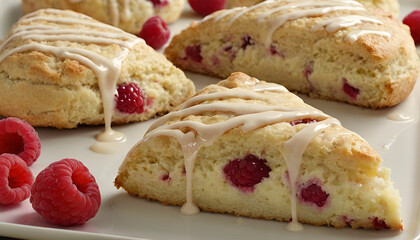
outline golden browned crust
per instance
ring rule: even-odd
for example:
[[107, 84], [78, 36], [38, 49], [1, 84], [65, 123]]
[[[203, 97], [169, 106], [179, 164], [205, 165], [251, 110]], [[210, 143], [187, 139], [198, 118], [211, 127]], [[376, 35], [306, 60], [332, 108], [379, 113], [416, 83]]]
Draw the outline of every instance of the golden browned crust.
[[[397, 0], [355, 0], [362, 4], [367, 8], [378, 8], [383, 10], [392, 14], [393, 16], [398, 17], [399, 13], [399, 4]], [[251, 6], [264, 1], [266, 0], [227, 0], [226, 3], [226, 8], [230, 8], [246, 6]]]
[[112, 9], [112, 1], [106, 0], [90, 0], [76, 1], [62, 0], [58, 1], [54, 0], [22, 0], [21, 5], [23, 13], [27, 14], [36, 10], [46, 8], [50, 8], [71, 10], [85, 14], [105, 23], [112, 25], [113, 23], [113, 17], [118, 17], [118, 25], [116, 26], [128, 32], [135, 34], [139, 33], [144, 23], [151, 17], [157, 15], [161, 17], [167, 23], [171, 23], [177, 20], [181, 14], [186, 0], [169, 0], [167, 5], [156, 8], [155, 9], [151, 1], [147, 1], [129, 0], [127, 10], [124, 9], [123, 1], [116, 1], [117, 5], [117, 16], [113, 16]]
[[[269, 125], [245, 134], [239, 127], [231, 129], [218, 138], [211, 146], [202, 147], [198, 152], [193, 171], [193, 198], [198, 207], [203, 211], [227, 213], [243, 216], [284, 221], [290, 221], [290, 190], [287, 184], [287, 171], [280, 146], [295, 134], [303, 129], [303, 125], [292, 126], [287, 122]], [[301, 222], [317, 225], [330, 225], [338, 228], [350, 226], [354, 228], [373, 228], [372, 218], [384, 219], [389, 228], [403, 230], [399, 210], [400, 199], [389, 178], [389, 170], [381, 166], [382, 159], [360, 136], [340, 126], [334, 126], [325, 130], [312, 140], [304, 152], [299, 179], [304, 182], [314, 178], [323, 183], [323, 188], [331, 197], [328, 205], [322, 208], [313, 208], [301, 202], [298, 203], [298, 215]], [[116, 187], [125, 189], [129, 194], [150, 200], [156, 200], [164, 204], [181, 205], [186, 201], [186, 185], [183, 153], [180, 145], [175, 138], [167, 136], [158, 136], [138, 143], [127, 155], [114, 182]], [[229, 183], [224, 177], [223, 169], [231, 160], [241, 158], [251, 153], [259, 158], [265, 159], [271, 170], [269, 177], [257, 184], [252, 192], [243, 192]], [[313, 109], [292, 93], [264, 92], [269, 101], [231, 97], [207, 101], [200, 104], [243, 102], [259, 104], [275, 105], [304, 110]], [[242, 73], [234, 73], [228, 79], [206, 87], [197, 93], [197, 95], [224, 91], [228, 88], [249, 88], [259, 81]], [[220, 112], [207, 112], [202, 114], [193, 114], [186, 117], [175, 116], [168, 121], [175, 123], [185, 121], [193, 121], [204, 123], [211, 120], [212, 124], [229, 120], [232, 114]]]
[[[24, 119], [34, 126], [65, 128], [74, 128], [81, 124], [95, 125], [103, 123], [103, 107], [96, 74], [92, 69], [75, 60], [57, 57], [51, 53], [32, 50], [13, 54], [5, 58], [0, 64], [0, 102], [5, 103], [0, 106], [0, 115], [18, 117]], [[117, 84], [135, 82], [142, 88], [147, 97], [154, 99], [154, 104], [145, 112], [141, 114], [124, 114], [114, 115], [113, 124], [121, 124], [136, 121], [142, 121], [169, 111], [175, 106], [181, 103], [195, 92], [194, 85], [185, 75], [182, 71], [173, 66], [164, 56], [156, 52], [144, 43], [139, 42], [130, 52], [122, 64], [120, 75]], [[73, 47], [95, 51], [101, 55], [108, 58], [123, 50], [117, 45], [92, 44], [80, 42], [61, 41], [49, 43], [61, 47]], [[13, 49], [28, 43], [32, 41], [14, 38], [0, 51], [0, 55], [9, 49]], [[20, 21], [13, 26], [12, 30], [20, 26], [34, 24], [39, 24], [40, 20], [24, 23]], [[62, 26], [77, 29], [84, 29], [88, 26], [77, 24]], [[49, 15], [47, 13], [40, 11], [39, 16]], [[106, 29], [99, 29], [104, 32], [110, 31]], [[85, 21], [98, 22], [94, 19]], [[7, 34], [6, 39], [11, 35]], [[44, 24], [50, 24], [40, 21]]]
[[[227, 24], [236, 14], [229, 14], [218, 21], [214, 18], [223, 15], [223, 11], [213, 14], [213, 17], [203, 22], [194, 23], [173, 38], [170, 44], [165, 50], [165, 56], [177, 66], [184, 70], [225, 78], [232, 72], [241, 71], [263, 80], [280, 83], [292, 91], [303, 93], [313, 97], [343, 102], [374, 109], [393, 106], [404, 100], [411, 92], [417, 79], [420, 65], [415, 46], [407, 27], [398, 20], [379, 9], [359, 14], [380, 20], [383, 24], [367, 23], [360, 24], [331, 33], [323, 29], [315, 31], [309, 30], [316, 24], [323, 20], [343, 15], [355, 14], [344, 10], [315, 17], [306, 17], [288, 21], [274, 32], [271, 43], [269, 48], [265, 43], [269, 29], [260, 24], [254, 26], [259, 14], [284, 3], [279, 1], [243, 15], [235, 20], [234, 24]], [[354, 43], [344, 39], [349, 32], [363, 30], [385, 31], [389, 33], [391, 37], [372, 34], [361, 35]], [[186, 57], [185, 50], [187, 46], [200, 46], [203, 59], [200, 63], [195, 62]], [[356, 100], [343, 92], [343, 81], [360, 91]], [[253, 43], [242, 50], [243, 39], [246, 35], [252, 38]], [[276, 48], [276, 54], [270, 54], [270, 47]], [[310, 76], [305, 76], [309, 68]]]

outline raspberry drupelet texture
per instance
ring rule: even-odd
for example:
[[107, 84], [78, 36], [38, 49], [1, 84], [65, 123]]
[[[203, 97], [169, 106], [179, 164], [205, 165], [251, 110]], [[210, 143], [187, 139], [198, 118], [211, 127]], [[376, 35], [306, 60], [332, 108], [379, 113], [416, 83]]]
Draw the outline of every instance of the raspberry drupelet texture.
[[31, 187], [33, 183], [33, 174], [29, 169], [27, 165], [21, 158], [16, 155], [12, 154], [5, 153], [0, 155], [0, 204], [4, 205], [8, 205], [17, 203], [22, 201], [26, 199], [30, 196], [31, 191]]
[[416, 45], [420, 44], [420, 10], [416, 10], [412, 12], [404, 18], [403, 23], [409, 26], [410, 28], [411, 34], [413, 38]]
[[136, 114], [134, 113], [140, 114], [145, 111], [145, 97], [143, 92], [141, 88], [135, 83], [130, 83], [128, 84], [122, 84], [118, 86], [117, 90], [117, 94], [115, 95], [116, 107], [120, 112], [130, 114]]
[[41, 151], [41, 143], [37, 133], [31, 125], [25, 121], [14, 117], [11, 117], [0, 120], [0, 154], [5, 153], [9, 153], [17, 155], [23, 160], [24, 160], [29, 167], [38, 159]]
[[32, 188], [30, 200], [35, 211], [47, 220], [53, 223], [66, 226], [78, 224], [81, 224], [94, 217], [98, 211], [101, 203], [101, 197], [99, 189], [94, 177], [90, 173], [83, 163], [75, 159], [65, 159], [52, 163], [37, 176]]
[[144, 24], [140, 33], [139, 32], [139, 37], [143, 38], [147, 44], [156, 50], [159, 49], [164, 46], [169, 39], [170, 35], [170, 31], [167, 26], [165, 22], [161, 17], [157, 16], [152, 16], [154, 17], [149, 18]]
[[189, 3], [192, 9], [203, 17], [208, 15], [216, 11], [223, 9], [225, 6], [225, 4], [226, 0], [189, 0]]
[[231, 161], [225, 166], [223, 170], [225, 174], [226, 178], [229, 182], [243, 191], [253, 191], [256, 184], [260, 183], [263, 179], [269, 177], [269, 172], [272, 170], [266, 164], [266, 159], [261, 159], [251, 154], [242, 159], [235, 159]]

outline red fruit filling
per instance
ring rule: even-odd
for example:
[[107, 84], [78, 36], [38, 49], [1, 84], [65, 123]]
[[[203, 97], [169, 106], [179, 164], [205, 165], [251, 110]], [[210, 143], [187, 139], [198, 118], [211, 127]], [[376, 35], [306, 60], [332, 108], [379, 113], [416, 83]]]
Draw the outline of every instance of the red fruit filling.
[[285, 58], [285, 56], [283, 52], [281, 52], [277, 51], [276, 46], [274, 45], [270, 45], [270, 49], [269, 50], [271, 55], [277, 55], [283, 58]]
[[300, 124], [307, 124], [316, 123], [317, 121], [316, 119], [310, 118], [306, 118], [304, 119], [298, 119], [290, 122], [290, 125], [293, 126]]
[[143, 92], [141, 88], [135, 83], [129, 83], [127, 84], [122, 84], [118, 86], [117, 91], [115, 95], [116, 107], [120, 112], [125, 113], [132, 114], [136, 113], [141, 114], [146, 110], [145, 103], [145, 97]]
[[158, 16], [154, 16], [150, 18], [144, 23], [144, 24], [141, 31], [138, 36], [144, 39], [147, 44], [156, 50], [157, 49], [161, 48], [169, 39], [170, 35], [170, 31], [167, 26], [164, 20]]
[[310, 78], [309, 80], [311, 73], [312, 75], [313, 69], [313, 61], [309, 61], [306, 65], [305, 67], [304, 74], [307, 81], [308, 82], [310, 83]]
[[64, 159], [51, 164], [45, 169], [38, 174], [32, 188], [30, 201], [34, 210], [47, 220], [53, 223], [66, 226], [83, 223], [95, 216], [101, 204], [101, 197], [98, 186], [94, 178], [86, 167], [80, 161], [73, 159]]
[[412, 37], [413, 38], [416, 45], [420, 44], [420, 10], [416, 10], [412, 12], [404, 18], [403, 23], [409, 26], [410, 28], [411, 33]]
[[354, 100], [356, 100], [358, 95], [359, 95], [360, 91], [360, 90], [352, 86], [348, 83], [347, 79], [344, 78], [343, 81], [344, 82], [343, 85], [343, 91]]
[[32, 165], [38, 158], [40, 154], [41, 150], [41, 143], [37, 133], [33, 127], [25, 121], [14, 117], [10, 117], [5, 119], [0, 120], [0, 154], [5, 153], [9, 153], [17, 155], [25, 161], [28, 166]]
[[244, 36], [242, 39], [242, 43], [241, 48], [245, 50], [247, 47], [255, 44], [254, 40], [248, 35]]
[[169, 4], [168, 0], [148, 0], [151, 1], [153, 4], [154, 8], [161, 8], [167, 6]]
[[298, 195], [302, 201], [309, 203], [315, 204], [319, 207], [323, 207], [324, 206], [329, 195], [324, 191], [323, 190], [317, 183], [313, 182], [314, 183], [306, 184], [306, 186], [300, 186], [300, 191], [299, 189]]
[[170, 178], [169, 174], [166, 174], [162, 176], [161, 179], [163, 181], [170, 181], [171, 178]]
[[377, 218], [379, 217], [376, 217], [372, 219], [373, 226], [376, 230], [389, 229], [389, 226], [387, 226], [384, 220], [380, 219]]
[[26, 199], [30, 196], [31, 188], [33, 181], [33, 176], [26, 163], [26, 162], [16, 155], [7, 153], [5, 153], [0, 155], [0, 205], [8, 205], [17, 203], [22, 201]]
[[196, 62], [201, 63], [203, 58], [201, 55], [201, 46], [199, 45], [196, 45], [192, 46], [187, 46], [185, 50], [186, 56]]
[[226, 0], [188, 0], [189, 3], [192, 9], [203, 17], [208, 15], [216, 11], [223, 9], [225, 5]]
[[261, 159], [251, 154], [241, 159], [235, 159], [231, 161], [225, 166], [223, 170], [225, 174], [226, 179], [233, 185], [239, 188], [244, 191], [252, 191], [255, 185], [261, 182], [263, 178], [268, 178], [271, 170], [266, 164], [266, 159]]

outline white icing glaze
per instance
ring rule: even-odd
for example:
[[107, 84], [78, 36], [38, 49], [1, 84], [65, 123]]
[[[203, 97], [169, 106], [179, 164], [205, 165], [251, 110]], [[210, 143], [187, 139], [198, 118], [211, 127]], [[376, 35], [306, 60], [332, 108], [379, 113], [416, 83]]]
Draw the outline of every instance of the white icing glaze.
[[131, 12], [129, 4], [130, 2], [130, 0], [123, 0], [123, 10], [121, 18], [122, 21], [126, 22], [130, 20], [132, 16], [132, 12]]
[[108, 12], [110, 17], [111, 23], [112, 26], [118, 27], [119, 25], [119, 18], [120, 20], [118, 4], [117, 0], [108, 0]]
[[[113, 142], [117, 145], [125, 141], [124, 134], [111, 130], [111, 124], [114, 107], [114, 95], [116, 84], [120, 74], [121, 64], [127, 56], [131, 48], [137, 43], [144, 42], [143, 40], [114, 27], [102, 23], [90, 22], [91, 18], [84, 17], [83, 15], [65, 11], [61, 12], [51, 9], [46, 10], [39, 10], [22, 18], [21, 23], [37, 21], [50, 23], [48, 26], [41, 23], [21, 26], [15, 28], [10, 36], [0, 46], [2, 53], [0, 56], [0, 62], [10, 55], [17, 53], [31, 50], [51, 53], [60, 58], [73, 59], [90, 68], [96, 74], [103, 104], [105, 128], [104, 132], [98, 135], [98, 141], [107, 142]], [[75, 47], [61, 47], [45, 44], [46, 41], [62, 41], [79, 42], [111, 45], [112, 44], [119, 45], [122, 50], [114, 56], [110, 58], [105, 57], [97, 53], [87, 49]], [[69, 24], [78, 24], [89, 27], [112, 30], [112, 32], [102, 32], [91, 29], [85, 29], [65, 28]], [[28, 41], [21, 46], [14, 48], [8, 49], [7, 45], [11, 40], [17, 38]], [[69, 17], [39, 16], [36, 15], [41, 11], [47, 14], [62, 14]], [[92, 150], [104, 152], [109, 151], [104, 149], [103, 144], [99, 146], [95, 145]], [[106, 144], [108, 148], [112, 143]]]
[[291, 204], [292, 218], [292, 222], [289, 224], [288, 229], [293, 231], [300, 228], [298, 223], [297, 210], [296, 206], [297, 202], [297, 186], [300, 168], [303, 154], [306, 148], [311, 141], [316, 136], [325, 129], [334, 125], [340, 125], [339, 121], [335, 119], [328, 119], [323, 121], [316, 123], [308, 125], [297, 133], [290, 139], [284, 143], [282, 152], [285, 160], [289, 175], [291, 192], [290, 196]]
[[[305, 17], [313, 17], [320, 16], [337, 11], [344, 10], [354, 13], [365, 12], [366, 10], [359, 2], [352, 0], [325, 0], [321, 1], [305, 0], [288, 0], [286, 4], [264, 11], [258, 15], [258, 22], [268, 21], [265, 25], [269, 27], [262, 37], [265, 45], [270, 46], [274, 32], [284, 24], [289, 21]], [[383, 24], [382, 22], [376, 19], [355, 14], [331, 18], [322, 21], [313, 26], [312, 30], [318, 30], [325, 27], [328, 32], [334, 32], [340, 29], [360, 24], [364, 22], [379, 24]], [[231, 16], [228, 25], [232, 24], [240, 17], [245, 14], [264, 7], [275, 2], [272, 0], [268, 0], [247, 8], [235, 8], [227, 10], [207, 16], [204, 21], [214, 19], [214, 21], [218, 21], [229, 15]], [[387, 32], [383, 31], [363, 30], [351, 32], [344, 39], [353, 42], [357, 40], [361, 35], [368, 34], [375, 34], [388, 37], [392, 36]]]
[[390, 33], [385, 31], [367, 30], [357, 30], [349, 33], [345, 38], [346, 41], [353, 42], [357, 41], [360, 36], [368, 34], [374, 34], [382, 36], [389, 38], [391, 37], [391, 35]]
[[409, 121], [413, 120], [413, 117], [405, 113], [396, 112], [392, 112], [394, 113], [388, 114], [386, 118], [390, 120], [397, 121]]
[[325, 27], [325, 30], [331, 33], [343, 28], [361, 24], [364, 22], [374, 23], [382, 25], [383, 23], [379, 20], [368, 17], [357, 15], [343, 15], [345, 16], [341, 16], [328, 19], [320, 22], [313, 26], [311, 30], [315, 31], [321, 29]]
[[[296, 187], [303, 153], [310, 141], [325, 129], [334, 125], [341, 125], [338, 120], [331, 118], [319, 111], [315, 110], [301, 110], [276, 106], [262, 105], [254, 103], [245, 102], [241, 103], [229, 102], [217, 102], [205, 103], [206, 101], [220, 99], [227, 99], [233, 97], [254, 100], [263, 100], [267, 97], [260, 93], [270, 91], [283, 93], [288, 91], [280, 87], [274, 87], [275, 84], [264, 84], [258, 83], [252, 88], [247, 89], [243, 88], [234, 88], [219, 92], [210, 92], [206, 94], [196, 96], [187, 101], [179, 107], [179, 109], [161, 118], [152, 125], [142, 141], [136, 145], [133, 149], [140, 144], [152, 138], [160, 136], [170, 136], [176, 138], [181, 145], [184, 156], [184, 164], [186, 171], [186, 201], [180, 211], [186, 214], [196, 214], [199, 210], [193, 201], [192, 182], [193, 170], [195, 159], [199, 151], [202, 146], [210, 146], [223, 134], [232, 129], [237, 127], [241, 129], [243, 133], [247, 133], [265, 126], [282, 122], [305, 118], [326, 119], [313, 124], [308, 124], [284, 144], [282, 150], [290, 177], [291, 201], [292, 222], [286, 227], [292, 231], [296, 231], [303, 228], [297, 221], [296, 200]], [[210, 124], [187, 120], [170, 123], [171, 119], [178, 118], [183, 118], [190, 115], [204, 113], [207, 112], [226, 112], [235, 115], [229, 119], [221, 122]], [[190, 129], [184, 133], [181, 129]], [[253, 88], [258, 89], [257, 93]], [[127, 158], [122, 165], [123, 166], [127, 160]]]

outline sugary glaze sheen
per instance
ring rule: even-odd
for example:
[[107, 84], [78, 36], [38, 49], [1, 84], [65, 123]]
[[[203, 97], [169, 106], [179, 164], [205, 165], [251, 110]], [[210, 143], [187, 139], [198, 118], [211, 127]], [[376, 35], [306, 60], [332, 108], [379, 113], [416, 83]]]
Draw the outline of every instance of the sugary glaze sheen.
[[[390, 13], [396, 17], [399, 15], [399, 5], [397, 0], [358, 0], [358, 2], [362, 4], [367, 8], [380, 8]], [[242, 7], [246, 6], [247, 7], [263, 2], [265, 0], [226, 0], [226, 8]], [[316, 0], [314, 1], [318, 1], [320, 0]]]
[[[297, 1], [293, 0], [284, 0], [289, 3], [257, 14], [258, 23], [263, 24], [266, 19], [270, 18], [275, 18], [269, 22], [272, 27], [268, 30], [264, 41], [267, 46], [272, 42], [272, 36], [276, 30], [288, 21], [304, 17], [317, 16], [341, 10], [347, 10], [353, 12], [367, 11], [360, 3], [350, 0], [332, 0], [324, 1], [302, 0]], [[365, 22], [369, 22], [383, 25], [381, 21], [371, 18], [359, 15], [351, 15], [347, 16], [340, 16], [323, 21], [312, 27], [313, 32], [326, 27], [327, 32], [335, 32], [343, 28], [353, 26]], [[231, 25], [240, 17], [247, 13], [258, 9], [275, 2], [275, 0], [268, 0], [259, 4], [246, 8], [234, 8], [225, 12], [219, 16], [210, 15], [203, 20], [204, 21], [214, 18], [214, 21], [219, 21], [228, 15], [232, 14], [228, 24]], [[365, 34], [376, 34], [388, 37], [392, 37], [390, 33], [385, 31], [356, 30], [348, 34], [344, 39], [354, 42], [361, 36]], [[284, 14], [273, 16], [273, 15], [280, 12]], [[284, 12], [293, 9], [295, 11]]]
[[304, 0], [284, 0], [278, 1], [268, 0], [249, 7], [240, 7], [219, 11], [205, 17], [202, 21], [194, 23], [173, 38], [170, 44], [165, 50], [165, 55], [176, 65], [184, 70], [203, 73], [225, 78], [232, 72], [241, 71], [263, 80], [280, 83], [290, 90], [307, 94], [314, 97], [345, 102], [365, 107], [378, 108], [396, 105], [405, 99], [412, 90], [418, 75], [419, 61], [414, 45], [407, 28], [399, 21], [379, 10], [374, 12], [365, 8], [358, 2], [351, 0], [324, 0], [320, 1]]
[[[62, 29], [60, 25], [47, 25], [43, 24], [35, 25], [25, 25], [15, 28], [11, 34], [0, 46], [1, 53], [0, 58], [0, 62], [10, 55], [30, 50], [34, 51], [49, 52], [61, 58], [67, 58], [76, 60], [90, 67], [96, 73], [103, 103], [104, 113], [105, 131], [99, 135], [98, 140], [105, 142], [123, 142], [125, 138], [122, 133], [117, 133], [111, 129], [111, 124], [114, 107], [114, 93], [119, 76], [122, 63], [134, 45], [140, 43], [145, 43], [143, 40], [120, 30], [101, 23], [90, 23], [85, 21], [92, 18], [83, 15], [51, 9], [39, 10], [48, 14], [62, 14], [67, 17], [60, 18], [49, 16], [38, 16], [38, 11], [25, 16], [21, 19], [21, 23], [25, 23], [33, 21], [44, 21], [48, 23], [75, 24], [80, 24], [89, 25], [100, 28], [113, 29], [112, 33], [96, 31], [85, 31], [77, 29]], [[123, 50], [111, 59], [89, 50], [79, 48], [67, 47], [57, 47], [44, 44], [40, 41], [79, 41], [98, 44], [118, 44]], [[8, 49], [7, 44], [15, 38], [19, 38], [23, 40], [29, 40], [27, 44], [14, 48]]]
[[[147, 64], [155, 64], [155, 71], [151, 80], [156, 87], [164, 88], [173, 95], [170, 101], [175, 105], [177, 101], [181, 102], [180, 98], [187, 98], [193, 91], [192, 83], [186, 79], [180, 71], [174, 67], [161, 56], [145, 44], [144, 40], [112, 26], [97, 21], [85, 15], [69, 11], [50, 9], [43, 9], [26, 15], [14, 26], [0, 46], [0, 63], [7, 64], [15, 58], [33, 52], [38, 52], [47, 55], [52, 55], [59, 59], [73, 60], [89, 68], [94, 74], [93, 78], [74, 66], [74, 72], [81, 73], [84, 83], [90, 92], [95, 87], [99, 88], [99, 95], [103, 110], [103, 122], [105, 126], [105, 131], [97, 137], [99, 141], [108, 142], [123, 142], [125, 136], [112, 130], [111, 125], [113, 118], [118, 122], [131, 121], [130, 118], [139, 118], [140, 114], [127, 114], [115, 111], [115, 104], [116, 84], [138, 78], [140, 74], [148, 74], [130, 66], [128, 70], [127, 65], [139, 63], [139, 56], [133, 56], [142, 52], [159, 61]], [[100, 124], [102, 120], [89, 118], [100, 118], [100, 115], [95, 117], [91, 116], [82, 117], [78, 120], [71, 120], [67, 123], [55, 123], [53, 118], [49, 123], [36, 122], [38, 120], [26, 119], [31, 123], [37, 126], [55, 126], [59, 128], [66, 127], [75, 127], [78, 123], [93, 124]], [[57, 69], [63, 75], [54, 80], [40, 79], [50, 86], [56, 84], [62, 88], [79, 89], [79, 82], [73, 82], [59, 69], [66, 66], [61, 64], [52, 68]], [[41, 67], [45, 64], [41, 61], [36, 66], [25, 70], [27, 66], [23, 64], [20, 72], [13, 72], [8, 74], [22, 76], [22, 71], [31, 73], [32, 69], [39, 69], [39, 73], [52, 74]], [[165, 112], [165, 109], [148, 109], [145, 102], [146, 109], [141, 119], [147, 119], [155, 115], [159, 111]], [[24, 75], [20, 79], [37, 82], [36, 76]], [[173, 77], [179, 82], [174, 87], [166, 86]], [[144, 75], [142, 81], [146, 85], [150, 81], [148, 76]], [[86, 94], [84, 89], [80, 89], [80, 97], [84, 97]], [[162, 91], [159, 104], [165, 104]], [[86, 108], [98, 102], [86, 102]], [[89, 81], [96, 77], [97, 82], [90, 85]], [[51, 105], [44, 112], [54, 112]], [[122, 72], [122, 62], [125, 62], [124, 72]], [[147, 89], [148, 94], [154, 94], [151, 89]], [[8, 96], [5, 101], [11, 101], [12, 97]], [[56, 94], [45, 90], [45, 94]], [[176, 90], [182, 85], [187, 88]], [[34, 106], [34, 114], [37, 110], [38, 106]], [[158, 74], [167, 74], [164, 78]], [[165, 86], [159, 86], [159, 82], [165, 84]], [[40, 101], [34, 97], [33, 101]], [[53, 102], [58, 99], [49, 99]], [[80, 77], [76, 73], [74, 77]], [[168, 107], [172, 103], [167, 103]], [[35, 61], [42, 57], [38, 57]], [[68, 101], [76, 101], [72, 99]], [[86, 99], [90, 101], [96, 100]]]
[[[246, 135], [259, 129], [285, 122], [294, 122], [300, 119], [313, 119], [317, 121], [310, 124], [303, 124], [302, 128], [281, 145], [281, 150], [286, 166], [290, 191], [291, 222], [287, 228], [293, 232], [303, 228], [298, 221], [297, 204], [298, 188], [300, 182], [302, 158], [309, 144], [320, 134], [329, 129], [334, 129], [341, 126], [339, 121], [326, 115], [318, 110], [299, 104], [299, 108], [291, 103], [289, 107], [273, 104], [261, 104], [260, 102], [271, 102], [270, 98], [277, 94], [281, 95], [285, 94], [290, 95], [289, 91], [278, 85], [265, 83], [241, 73], [235, 73], [217, 87], [209, 87], [203, 90], [167, 115], [161, 118], [153, 124], [140, 142], [134, 146], [127, 156], [119, 171], [119, 175], [116, 179], [115, 183], [117, 187], [126, 187], [124, 183], [127, 174], [132, 171], [128, 167], [135, 165], [136, 157], [142, 146], [155, 139], [161, 139], [165, 136], [176, 139], [182, 150], [184, 160], [183, 164], [185, 169], [185, 201], [181, 209], [184, 214], [197, 214], [199, 209], [194, 201], [195, 197], [193, 191], [195, 182], [193, 179], [194, 169], [199, 152], [204, 148], [212, 147], [220, 137], [235, 129], [242, 135]], [[217, 113], [227, 115], [217, 122], [216, 117], [212, 115]], [[228, 87], [235, 84], [235, 81], [242, 82], [242, 87]], [[347, 131], [334, 136], [338, 139], [340, 134], [347, 135]], [[130, 189], [135, 183], [127, 183]], [[140, 166], [136, 166], [137, 171], [142, 171]], [[202, 121], [198, 121], [198, 116], [202, 116]], [[203, 120], [207, 115], [209, 120]], [[130, 194], [136, 194], [129, 189]], [[291, 102], [297, 101], [294, 98]]]
[[135, 34], [139, 33], [144, 22], [151, 17], [157, 15], [163, 18], [168, 23], [174, 22], [181, 14], [185, 0], [173, 0], [161, 1], [162, 3], [156, 5], [152, 0], [83, 0], [61, 1], [37, 0], [22, 0], [22, 9], [25, 14], [43, 8], [51, 8], [72, 10], [78, 12], [88, 15], [100, 21], [114, 26]]

